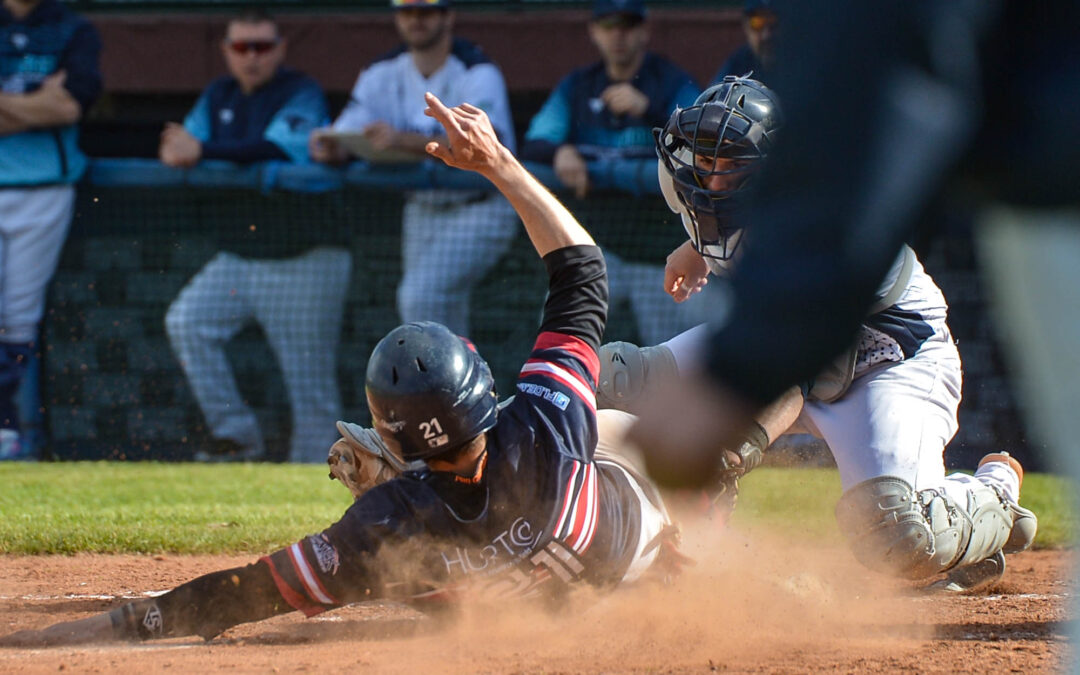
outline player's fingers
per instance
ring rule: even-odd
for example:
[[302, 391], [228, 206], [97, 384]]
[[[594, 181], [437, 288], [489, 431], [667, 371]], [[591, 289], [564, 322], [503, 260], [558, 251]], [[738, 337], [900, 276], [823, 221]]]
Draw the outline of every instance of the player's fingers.
[[463, 102], [459, 107], [463, 110], [473, 115], [478, 115], [483, 114], [483, 110], [467, 102]]
[[435, 141], [432, 141], [426, 144], [425, 149], [427, 153], [447, 163], [452, 165], [452, 156], [449, 150], [449, 148]]
[[429, 107], [425, 109], [425, 114], [434, 118], [442, 124], [448, 130], [459, 130], [458, 121], [451, 109], [447, 108], [439, 98], [430, 92], [425, 92], [425, 101]]
[[673, 295], [676, 291], [678, 287], [683, 281], [685, 277], [677, 272], [669, 266], [666, 266], [664, 273], [664, 286], [665, 290], [669, 295]]

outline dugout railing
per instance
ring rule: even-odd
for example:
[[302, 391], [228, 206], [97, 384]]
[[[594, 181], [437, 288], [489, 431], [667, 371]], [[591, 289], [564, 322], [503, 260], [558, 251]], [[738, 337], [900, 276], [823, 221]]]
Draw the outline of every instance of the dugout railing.
[[[468, 190], [491, 189], [482, 178], [432, 163], [390, 167], [355, 163], [343, 169], [270, 163], [244, 167], [208, 161], [191, 170], [170, 169], [153, 160], [95, 160], [79, 190], [76, 215], [51, 289], [43, 330], [40, 381], [44, 455], [62, 459], [187, 459], [208, 440], [204, 422], [163, 329], [166, 309], [186, 282], [239, 231], [246, 233], [250, 252], [274, 255], [298, 236], [309, 242], [345, 243], [354, 263], [338, 352], [338, 379], [347, 419], [367, 421], [362, 384], [367, 355], [378, 339], [398, 322], [394, 292], [401, 275], [401, 214], [403, 190], [433, 187]], [[960, 343], [966, 375], [960, 434], [950, 449], [950, 464], [967, 466], [984, 453], [1007, 446], [1025, 455], [1023, 433], [986, 312], [968, 240], [961, 234], [937, 239], [922, 257], [951, 302], [950, 324]], [[685, 239], [681, 226], [659, 195], [654, 161], [595, 163], [589, 167], [595, 191], [582, 201], [560, 190], [559, 195], [606, 249], [626, 260], [652, 263], [653, 269], [634, 267], [633, 273], [659, 276], [666, 254]], [[516, 371], [526, 356], [538, 321], [546, 284], [543, 269], [519, 225], [516, 241], [473, 292], [470, 336], [493, 367], [500, 392], [511, 394]], [[289, 428], [289, 408], [278, 364], [258, 327], [252, 324], [228, 344], [227, 352], [244, 397], [255, 410], [265, 430], [271, 459], [285, 459]], [[606, 340], [641, 340], [635, 311], [625, 299], [612, 306]], [[549, 167], [530, 166], [544, 183], [558, 190], [558, 183]]]

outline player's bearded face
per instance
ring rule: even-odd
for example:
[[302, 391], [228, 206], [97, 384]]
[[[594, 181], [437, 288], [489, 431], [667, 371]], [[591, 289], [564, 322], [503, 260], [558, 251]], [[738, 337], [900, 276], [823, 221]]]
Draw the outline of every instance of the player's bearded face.
[[395, 24], [402, 40], [410, 50], [425, 51], [437, 46], [451, 30], [453, 25], [453, 13], [447, 10], [438, 8], [419, 8], [411, 7], [395, 11]]

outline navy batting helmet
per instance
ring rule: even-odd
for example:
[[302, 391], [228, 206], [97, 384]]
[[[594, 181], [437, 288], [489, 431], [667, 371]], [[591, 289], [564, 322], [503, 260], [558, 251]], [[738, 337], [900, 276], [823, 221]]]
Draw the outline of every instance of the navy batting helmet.
[[722, 82], [706, 89], [689, 108], [675, 110], [664, 128], [654, 130], [659, 158], [658, 174], [664, 196], [673, 211], [682, 215], [685, 226], [697, 251], [708, 258], [727, 260], [733, 255], [741, 238], [741, 231], [732, 224], [733, 216], [743, 204], [740, 198], [771, 149], [781, 125], [781, 114], [777, 96], [765, 85], [748, 77], [726, 76]]
[[458, 448], [495, 425], [497, 414], [497, 398], [490, 369], [471, 344], [436, 322], [415, 322], [395, 328], [375, 346], [367, 366], [365, 387], [370, 411], [376, 428], [392, 451], [406, 461], [421, 460]]

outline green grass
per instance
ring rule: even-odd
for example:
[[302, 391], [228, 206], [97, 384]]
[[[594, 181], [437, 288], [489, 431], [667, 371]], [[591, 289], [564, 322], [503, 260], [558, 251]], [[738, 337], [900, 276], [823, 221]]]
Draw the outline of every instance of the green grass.
[[[0, 552], [23, 554], [92, 552], [107, 553], [262, 553], [292, 542], [306, 534], [319, 531], [339, 518], [352, 499], [341, 485], [328, 480], [323, 465], [226, 465], [99, 462], [95, 463], [0, 463]], [[734, 523], [751, 531], [758, 527], [802, 539], [841, 540], [832, 513], [841, 491], [837, 472], [829, 469], [783, 469], [761, 468], [744, 480]], [[1065, 478], [1031, 473], [1025, 477], [1023, 504], [1037, 512], [1041, 523], [1036, 546], [1052, 548], [1070, 545], [1076, 541], [1077, 520], [1069, 499], [1076, 492]]]
[[352, 499], [341, 485], [328, 479], [325, 465], [286, 465], [264, 464], [228, 465], [106, 462], [82, 463], [2, 463], [0, 471], [0, 551], [11, 553], [161, 553], [265, 552], [291, 542], [308, 533], [320, 531], [339, 518]]

